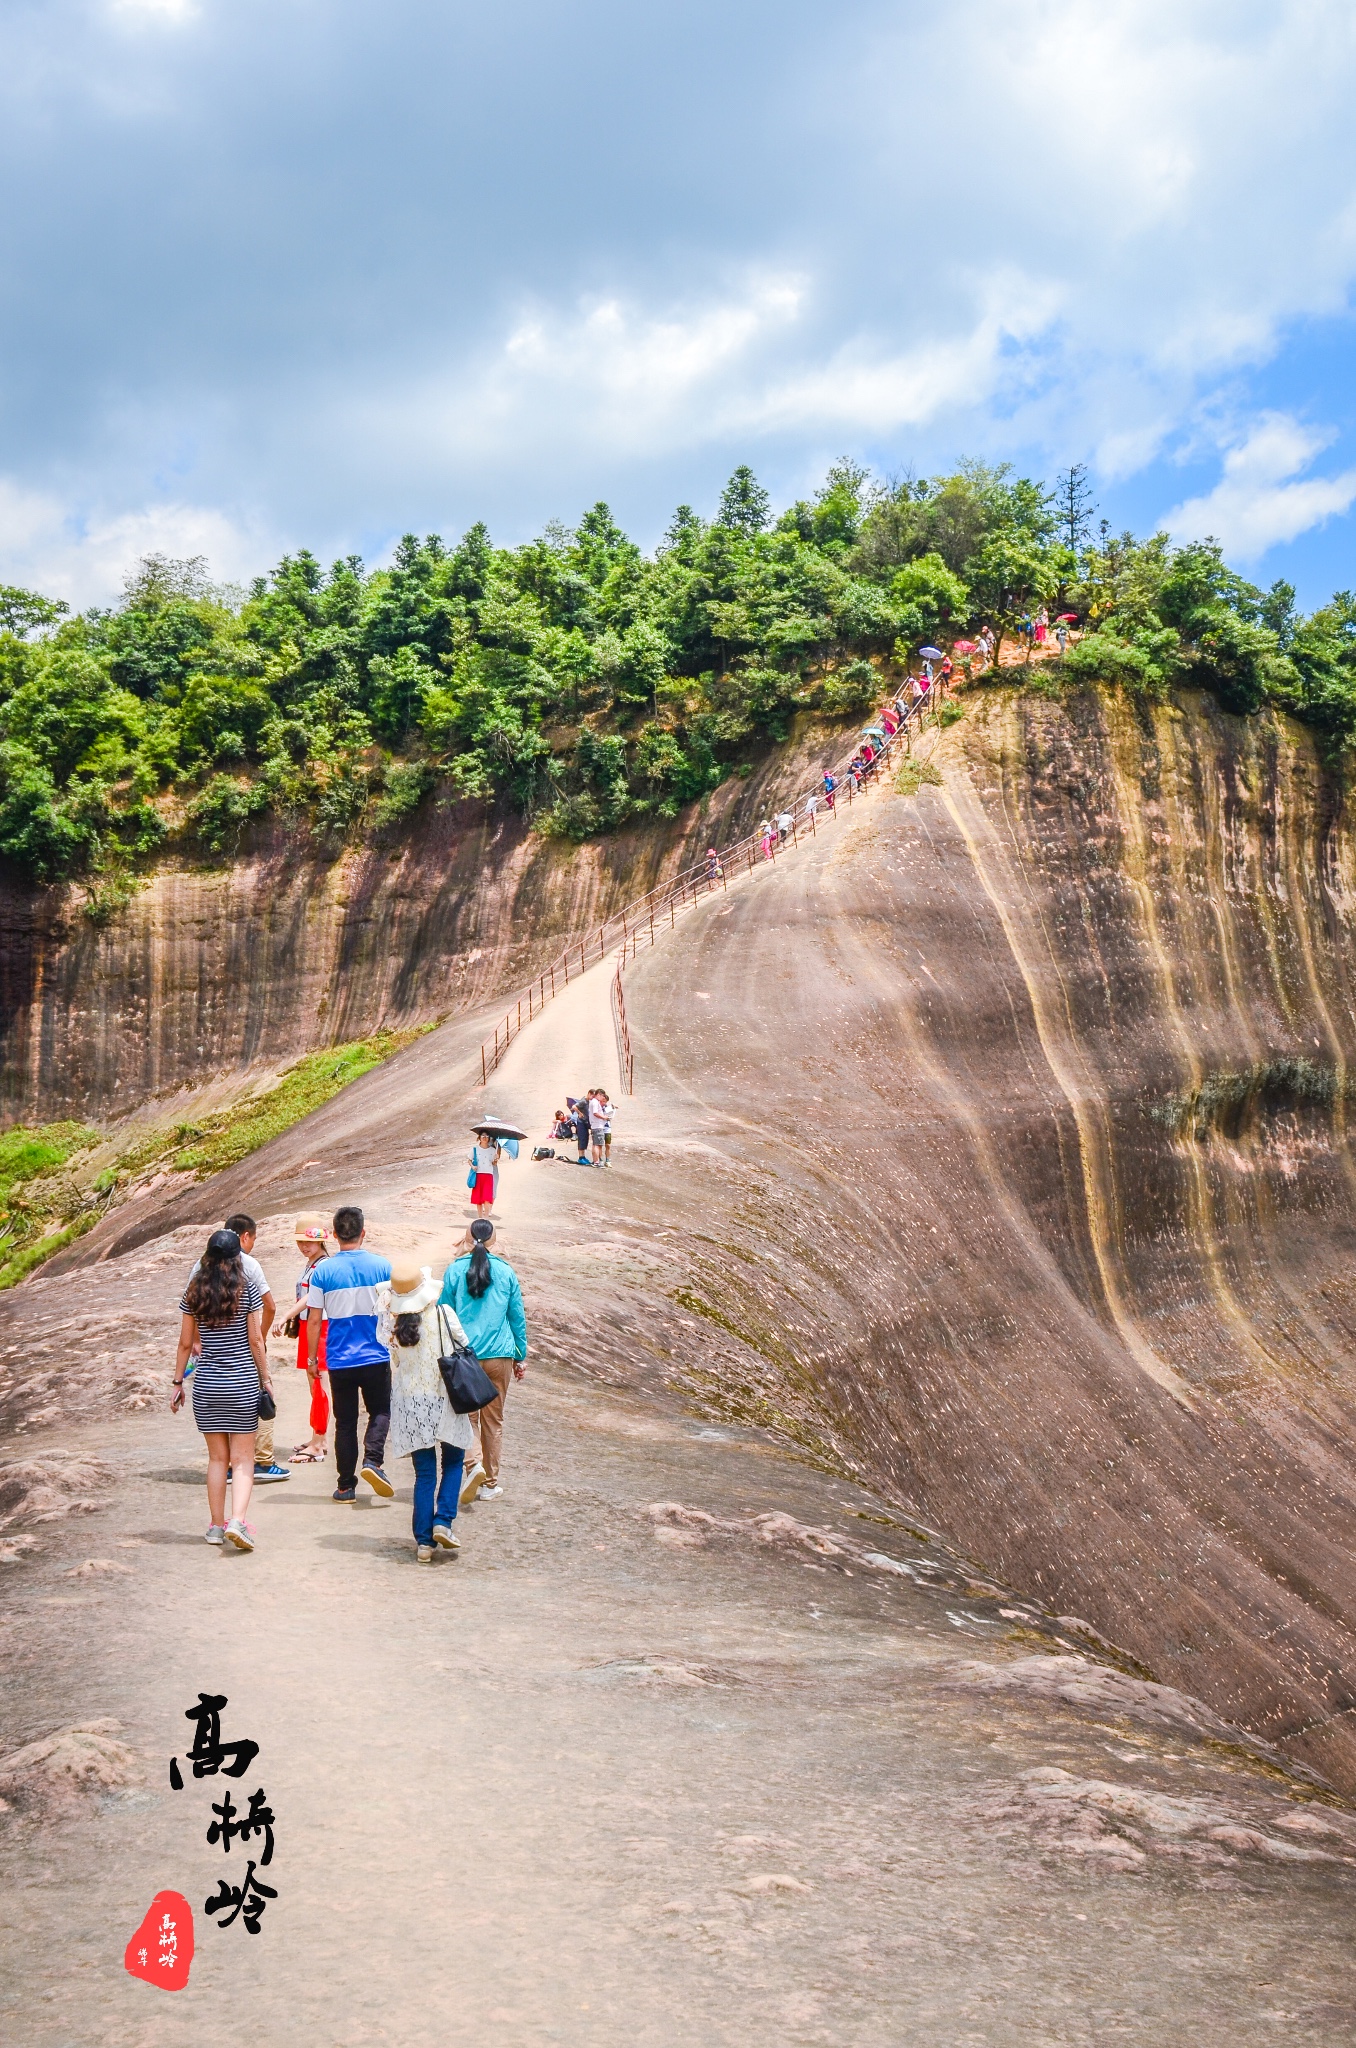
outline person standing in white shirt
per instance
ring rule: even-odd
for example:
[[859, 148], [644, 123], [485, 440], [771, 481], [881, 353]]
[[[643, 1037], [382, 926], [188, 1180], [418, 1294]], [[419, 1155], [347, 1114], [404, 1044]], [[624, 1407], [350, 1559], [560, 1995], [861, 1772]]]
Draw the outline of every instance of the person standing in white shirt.
[[613, 1107], [604, 1089], [593, 1089], [589, 1097], [589, 1119], [595, 1166], [610, 1167], [611, 1121], [613, 1114]]

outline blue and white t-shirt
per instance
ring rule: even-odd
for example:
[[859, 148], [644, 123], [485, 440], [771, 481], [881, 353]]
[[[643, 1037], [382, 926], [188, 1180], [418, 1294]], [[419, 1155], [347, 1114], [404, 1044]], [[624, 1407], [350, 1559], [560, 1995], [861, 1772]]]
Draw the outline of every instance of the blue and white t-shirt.
[[306, 1305], [322, 1308], [327, 1324], [326, 1365], [329, 1372], [377, 1364], [389, 1365], [389, 1350], [377, 1340], [377, 1286], [391, 1277], [390, 1261], [359, 1248], [322, 1259], [312, 1268], [305, 1296]]

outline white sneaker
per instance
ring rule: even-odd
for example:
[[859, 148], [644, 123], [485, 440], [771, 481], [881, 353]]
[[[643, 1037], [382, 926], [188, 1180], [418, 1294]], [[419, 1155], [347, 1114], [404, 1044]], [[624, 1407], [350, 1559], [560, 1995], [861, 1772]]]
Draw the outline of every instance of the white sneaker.
[[485, 1472], [482, 1465], [477, 1464], [464, 1479], [459, 1497], [459, 1505], [465, 1506], [474, 1501], [480, 1493], [485, 1483]]
[[223, 1547], [225, 1538], [225, 1525], [212, 1524], [205, 1533], [205, 1542], [215, 1547]]
[[483, 1501], [500, 1499], [503, 1495], [505, 1490], [501, 1484], [482, 1486], [479, 1493], [479, 1498]]

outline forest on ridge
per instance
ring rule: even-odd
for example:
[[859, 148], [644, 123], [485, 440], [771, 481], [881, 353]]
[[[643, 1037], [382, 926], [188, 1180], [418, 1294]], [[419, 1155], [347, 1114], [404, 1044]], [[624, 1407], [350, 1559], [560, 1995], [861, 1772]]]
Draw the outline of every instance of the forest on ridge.
[[682, 505], [652, 556], [627, 538], [604, 503], [518, 547], [496, 547], [480, 523], [455, 542], [406, 534], [388, 567], [370, 570], [354, 555], [325, 567], [303, 549], [244, 589], [214, 585], [203, 561], [143, 560], [116, 606], [75, 615], [38, 593], [0, 585], [0, 857], [38, 883], [83, 876], [96, 911], [168, 840], [221, 857], [267, 812], [291, 816], [323, 836], [390, 827], [428, 798], [504, 798], [543, 830], [581, 839], [651, 813], [668, 816], [746, 765], [751, 748], [784, 738], [796, 710], [853, 714], [932, 639], [944, 646], [983, 625], [1008, 638], [1039, 608], [1075, 614], [1081, 628], [1061, 663], [1042, 665], [1042, 688], [1096, 681], [1158, 696], [1178, 682], [1200, 683], [1241, 716], [1273, 702], [1319, 728], [1335, 759], [1356, 745], [1356, 596], [1345, 591], [1305, 618], [1284, 581], [1263, 591], [1229, 569], [1217, 544], [1118, 534], [1094, 519], [1084, 472], [1071, 468], [1053, 491], [1000, 467], [965, 462], [950, 476], [882, 482], [843, 460], [813, 495], [777, 515], [749, 468], [735, 470], [710, 521]]

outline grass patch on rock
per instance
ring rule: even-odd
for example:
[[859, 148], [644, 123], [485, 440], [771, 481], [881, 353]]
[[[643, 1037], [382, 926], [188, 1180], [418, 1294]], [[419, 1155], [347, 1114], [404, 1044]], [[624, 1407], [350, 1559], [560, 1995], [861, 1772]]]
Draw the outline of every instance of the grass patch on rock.
[[385, 1030], [304, 1056], [259, 1093], [253, 1090], [191, 1122], [146, 1126], [101, 1131], [76, 1122], [14, 1127], [0, 1135], [0, 1289], [11, 1287], [149, 1183], [172, 1175], [199, 1180], [234, 1165], [323, 1105], [344, 1088], [435, 1026], [428, 1024], [401, 1031]]
[[353, 1081], [385, 1061], [433, 1026], [423, 1026], [401, 1032], [381, 1030], [366, 1038], [308, 1055], [286, 1070], [274, 1086], [261, 1095], [199, 1123], [177, 1125], [174, 1135], [178, 1148], [165, 1163], [175, 1172], [191, 1172], [199, 1179], [235, 1164], [324, 1104]]
[[906, 796], [916, 795], [921, 787], [928, 785], [940, 786], [943, 780], [942, 775], [929, 761], [909, 754], [901, 763], [894, 777], [894, 788], [900, 794]]

